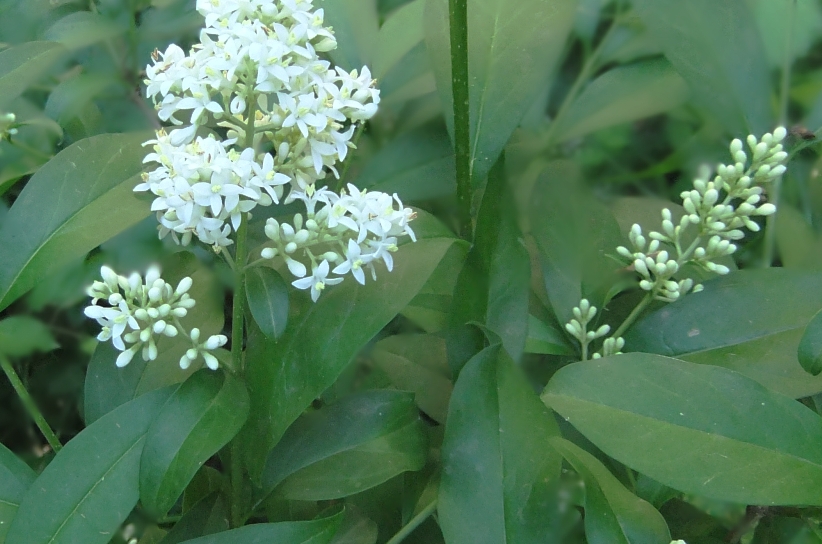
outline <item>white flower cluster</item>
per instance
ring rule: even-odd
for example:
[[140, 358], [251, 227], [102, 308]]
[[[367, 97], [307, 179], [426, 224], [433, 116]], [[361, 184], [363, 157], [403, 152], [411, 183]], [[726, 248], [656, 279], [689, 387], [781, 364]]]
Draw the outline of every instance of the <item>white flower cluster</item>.
[[[160, 277], [160, 270], [155, 266], [148, 270], [144, 280], [137, 272], [127, 276], [117, 275], [111, 268], [104, 266], [100, 269], [103, 281], [95, 281], [88, 291], [93, 303], [85, 309], [85, 315], [97, 321], [103, 328], [97, 337], [99, 341], [111, 340], [115, 348], [122, 351], [115, 362], [118, 367], [125, 367], [142, 348], [142, 360], [149, 361], [157, 359], [157, 338], [161, 336], [175, 337], [182, 333], [191, 338], [192, 346], [180, 360], [180, 366], [185, 369], [199, 356], [203, 357], [208, 367], [214, 370], [218, 369], [218, 361], [209, 351], [225, 345], [227, 338], [223, 335], [214, 335], [200, 343], [200, 331], [194, 327], [188, 334], [179, 321], [196, 303], [188, 293], [193, 281], [188, 277], [183, 278], [175, 288]], [[109, 306], [97, 305], [99, 300], [105, 300]]]
[[[376, 281], [374, 262], [383, 261], [390, 272], [393, 268], [393, 252], [397, 250], [398, 237], [406, 235], [415, 241], [415, 234], [408, 224], [416, 215], [410, 208], [405, 208], [396, 194], [392, 196], [385, 193], [361, 191], [349, 184], [347, 193], [340, 194], [324, 189], [292, 192], [294, 199], [302, 201], [306, 208], [305, 221], [301, 214], [296, 214], [291, 224], [268, 219], [265, 229], [266, 236], [275, 244], [261, 252], [263, 258], [283, 257], [291, 273], [298, 278], [291, 284], [300, 289], [310, 289], [312, 300], [316, 301], [325, 287], [342, 282], [343, 277], [329, 277], [329, 272], [340, 276], [350, 273], [360, 285], [365, 283], [365, 268]], [[305, 261], [311, 266], [311, 275], [307, 276], [308, 270]]]
[[[157, 136], [154, 153], [145, 160], [160, 164], [135, 190], [152, 192], [158, 197], [153, 204], [161, 224], [161, 236], [170, 232], [181, 235], [183, 244], [195, 236], [217, 247], [229, 244], [230, 223], [236, 230], [239, 213], [251, 210], [254, 206], [279, 202], [286, 184], [299, 191], [308, 191], [330, 171], [336, 173], [335, 164], [346, 158], [356, 124], [374, 116], [380, 97], [367, 68], [346, 72], [319, 58], [318, 53], [336, 48], [336, 42], [330, 29], [323, 26], [323, 10], [312, 11], [312, 0], [198, 0], [197, 9], [205, 18], [205, 27], [200, 34], [200, 42], [187, 54], [175, 44], [154, 55], [155, 64], [147, 67], [147, 96], [153, 97], [161, 119], [183, 127]], [[226, 128], [230, 139], [222, 142], [211, 137], [194, 139], [198, 128], [211, 124]], [[271, 148], [271, 153], [256, 154], [252, 149]], [[233, 149], [240, 142], [248, 149]]]
[[[577, 307], [573, 308], [573, 317], [565, 326], [566, 331], [573, 337], [579, 341], [582, 349], [582, 360], [588, 360], [588, 350], [590, 343], [597, 339], [605, 336], [609, 333], [611, 329], [609, 325], [603, 324], [595, 330], [588, 330], [588, 324], [592, 322], [596, 316], [597, 312], [597, 308], [591, 304], [587, 299], [582, 299]], [[619, 354], [625, 343], [622, 338], [614, 338], [612, 337], [605, 340], [600, 351], [593, 353], [591, 357], [595, 359], [612, 355]]]
[[[720, 164], [712, 181], [708, 170], [693, 181], [693, 190], [682, 192], [683, 206], [686, 213], [675, 226], [670, 209], [662, 210], [662, 232], [650, 231], [646, 240], [639, 225], [634, 224], [629, 235], [631, 249], [621, 246], [617, 248], [618, 253], [640, 276], [640, 288], [653, 294], [656, 299], [671, 302], [690, 291], [702, 290], [689, 279], [677, 280], [673, 278], [685, 264], [694, 264], [710, 272], [727, 275], [729, 267], [715, 262], [719, 258], [733, 254], [737, 248], [735, 242], [745, 237], [744, 228], [755, 232], [761, 229], [752, 217], [772, 215], [776, 210], [775, 204], [764, 202], [765, 186], [785, 172], [788, 155], [781, 143], [788, 133], [784, 127], [779, 127], [772, 133], [766, 133], [760, 140], [751, 134], [746, 139], [752, 155], [750, 166], [745, 167], [749, 159], [741, 141], [735, 138], [729, 146], [734, 163], [729, 165]], [[692, 227], [695, 231], [695, 238], [686, 248], [683, 240], [685, 231]], [[660, 249], [664, 243], [668, 249]]]

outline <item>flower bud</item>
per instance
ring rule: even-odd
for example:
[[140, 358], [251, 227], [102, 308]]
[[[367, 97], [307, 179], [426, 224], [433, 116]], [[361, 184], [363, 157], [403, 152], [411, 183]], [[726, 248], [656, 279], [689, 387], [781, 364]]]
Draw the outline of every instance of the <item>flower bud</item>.
[[174, 293], [175, 295], [180, 296], [189, 291], [193, 284], [193, 280], [188, 276], [181, 279]]
[[270, 259], [274, 258], [277, 254], [277, 250], [274, 248], [264, 248], [261, 252], [261, 257], [265, 259]]

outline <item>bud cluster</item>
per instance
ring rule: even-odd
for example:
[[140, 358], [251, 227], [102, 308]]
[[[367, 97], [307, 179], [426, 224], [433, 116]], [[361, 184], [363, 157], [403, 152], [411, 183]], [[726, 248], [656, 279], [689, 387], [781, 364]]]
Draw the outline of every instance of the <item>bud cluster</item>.
[[[228, 341], [224, 335], [214, 335], [199, 344], [200, 332], [196, 327], [187, 334], [180, 321], [197, 302], [188, 294], [193, 282], [189, 277], [183, 278], [175, 288], [160, 277], [160, 270], [156, 267], [149, 268], [144, 279], [136, 272], [127, 277], [115, 273], [110, 267], [102, 266], [101, 271], [102, 281], [95, 281], [87, 292], [92, 299], [92, 304], [85, 308], [84, 315], [97, 321], [103, 328], [97, 337], [99, 341], [111, 340], [114, 347], [122, 352], [115, 361], [118, 367], [125, 367], [139, 350], [144, 361], [156, 360], [158, 354], [157, 341], [162, 336], [175, 337], [182, 333], [191, 339], [192, 346], [180, 360], [180, 366], [185, 369], [199, 356], [203, 357], [207, 365], [214, 370], [218, 367], [218, 360], [208, 351], [224, 345]], [[97, 305], [103, 299], [109, 306]]]
[[14, 113], [0, 113], [0, 142], [8, 139], [15, 134], [19, 131], [15, 127], [16, 117]]
[[[587, 299], [581, 299], [579, 306], [572, 309], [574, 317], [565, 326], [566, 331], [573, 337], [579, 341], [582, 349], [582, 360], [588, 360], [588, 348], [591, 342], [608, 334], [611, 329], [609, 325], [604, 324], [594, 330], [588, 330], [588, 324], [592, 322], [596, 316], [597, 312], [597, 308], [591, 304]], [[607, 338], [603, 343], [601, 350], [592, 354], [592, 358], [595, 359], [620, 353], [625, 341], [621, 338]]]
[[[317, 54], [337, 47], [331, 29], [323, 26], [323, 9], [312, 11], [312, 0], [197, 0], [197, 9], [205, 18], [205, 27], [200, 34], [200, 41], [188, 54], [172, 43], [164, 53], [154, 52], [154, 64], [147, 67], [147, 95], [153, 98], [161, 119], [182, 127], [168, 133], [159, 132], [153, 141], [155, 151], [145, 161], [160, 164], [135, 190], [150, 191], [158, 197], [153, 205], [161, 225], [161, 236], [170, 233], [187, 244], [193, 236], [217, 247], [228, 246], [231, 227], [238, 228], [238, 215], [257, 206], [279, 202], [286, 184], [299, 191], [308, 191], [330, 171], [337, 175], [335, 165], [346, 158], [356, 124], [374, 116], [380, 97], [367, 68], [346, 72], [321, 59]], [[198, 128], [210, 125], [227, 129], [228, 140], [221, 142], [212, 138], [195, 138]], [[271, 152], [256, 153], [261, 147]], [[235, 149], [239, 142], [247, 148]]]
[[[730, 143], [730, 152], [734, 161], [731, 165], [720, 164], [712, 180], [710, 171], [704, 171], [693, 183], [693, 189], [681, 193], [685, 215], [675, 224], [670, 209], [662, 210], [662, 232], [650, 231], [646, 238], [638, 224], [633, 225], [629, 237], [631, 248], [618, 247], [617, 252], [640, 276], [639, 286], [659, 300], [673, 302], [688, 292], [702, 290], [689, 279], [677, 280], [673, 277], [687, 264], [693, 264], [713, 273], [726, 274], [730, 271], [728, 267], [715, 261], [732, 254], [738, 249], [735, 243], [745, 237], [744, 229], [756, 232], [761, 229], [753, 217], [770, 215], [776, 212], [776, 205], [764, 201], [765, 186], [783, 174], [788, 156], [781, 143], [788, 133], [784, 127], [779, 127], [772, 133], [766, 133], [760, 140], [750, 134], [746, 140], [752, 157], [743, 150], [743, 143], [737, 138]], [[683, 241], [684, 235], [688, 230], [695, 233], [695, 239], [686, 248]]]
[[[275, 244], [261, 251], [263, 258], [272, 259], [281, 255], [289, 270], [297, 279], [291, 284], [300, 289], [310, 289], [312, 300], [317, 300], [325, 286], [340, 283], [343, 277], [328, 277], [329, 273], [340, 275], [351, 274], [360, 285], [365, 283], [364, 269], [369, 269], [372, 279], [376, 280], [375, 262], [382, 260], [390, 272], [393, 267], [392, 253], [397, 250], [398, 237], [406, 235], [416, 241], [415, 234], [408, 224], [416, 215], [410, 208], [405, 208], [396, 194], [392, 196], [385, 193], [361, 191], [349, 183], [347, 195], [344, 190], [341, 194], [325, 189], [291, 192], [293, 199], [302, 201], [306, 208], [305, 221], [300, 213], [294, 215], [293, 224], [268, 219], [265, 229], [266, 236]], [[311, 268], [311, 275], [306, 277], [308, 270], [307, 263]]]

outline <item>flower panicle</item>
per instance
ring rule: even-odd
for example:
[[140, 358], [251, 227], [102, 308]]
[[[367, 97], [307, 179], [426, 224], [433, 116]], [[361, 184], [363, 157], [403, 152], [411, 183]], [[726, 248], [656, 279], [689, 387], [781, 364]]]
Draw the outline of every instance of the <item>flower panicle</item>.
[[[412, 209], [404, 207], [398, 196], [376, 191], [361, 191], [349, 183], [347, 192], [339, 194], [327, 189], [291, 192], [291, 198], [302, 202], [306, 208], [305, 218], [299, 213], [294, 216], [293, 224], [269, 219], [265, 228], [265, 234], [274, 244], [262, 251], [262, 258], [271, 259], [281, 255], [289, 270], [297, 279], [291, 284], [298, 289], [310, 289], [312, 299], [316, 301], [326, 286], [341, 283], [345, 274], [351, 274], [358, 283], [365, 284], [367, 270], [376, 281], [375, 263], [382, 261], [390, 272], [393, 268], [393, 254], [398, 248], [398, 239], [406, 235], [415, 241], [416, 237], [409, 224], [417, 216]], [[328, 277], [333, 273], [338, 277]]]
[[714, 175], [705, 167], [693, 182], [693, 189], [681, 192], [684, 214], [676, 220], [670, 209], [662, 209], [661, 230], [644, 233], [638, 224], [633, 225], [629, 234], [630, 247], [619, 246], [616, 251], [629, 268], [638, 274], [640, 288], [652, 294], [656, 300], [673, 302], [689, 292], [700, 292], [703, 287], [689, 278], [675, 279], [685, 265], [694, 265], [706, 271], [722, 275], [730, 272], [730, 268], [718, 261], [735, 253], [738, 248], [737, 242], [744, 238], [745, 230], [757, 232], [761, 229], [755, 218], [775, 214], [776, 206], [766, 200], [766, 187], [785, 172], [788, 155], [782, 144], [788, 132], [783, 126], [759, 138], [750, 134], [746, 139], [749, 151], [745, 152], [743, 142], [738, 139], [732, 141], [729, 148], [733, 163], [719, 165]]

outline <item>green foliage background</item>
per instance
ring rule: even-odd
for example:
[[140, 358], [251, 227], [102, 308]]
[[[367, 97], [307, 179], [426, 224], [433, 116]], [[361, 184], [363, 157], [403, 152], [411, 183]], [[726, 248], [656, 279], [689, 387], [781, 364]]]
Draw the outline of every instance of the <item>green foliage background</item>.
[[[113, 347], [95, 342], [96, 326], [83, 317], [84, 291], [104, 264], [126, 273], [159, 261], [169, 282], [191, 275], [198, 307], [189, 324], [214, 333], [230, 330], [231, 271], [207, 249], [158, 241], [148, 202], [132, 192], [142, 170], [143, 143], [160, 124], [143, 95], [142, 80], [153, 49], [194, 43], [202, 21], [191, 0], [0, 0], [0, 113], [14, 112], [18, 132], [0, 143], [0, 357], [10, 362], [65, 448], [54, 455], [8, 382], [0, 379], [0, 543], [222, 543], [257, 542], [358, 544], [643, 543], [822, 543], [822, 161], [817, 137], [822, 126], [822, 4], [816, 0], [467, 0], [467, 63], [452, 51], [448, 0], [317, 0], [341, 45], [329, 58], [347, 69], [370, 65], [382, 92], [382, 103], [344, 169], [345, 182], [398, 195], [418, 209], [418, 242], [399, 248], [394, 271], [363, 287], [349, 281], [329, 289], [316, 305], [288, 288], [272, 268], [257, 268], [248, 278], [247, 374], [243, 382], [228, 374], [177, 367], [186, 345], [167, 339], [156, 361], [115, 368]], [[744, 242], [730, 276], [706, 279], [704, 291], [667, 306], [656, 302], [626, 335], [626, 355], [580, 363], [576, 344], [562, 328], [582, 296], [605, 310], [596, 324], [619, 325], [641, 298], [630, 273], [610, 257], [634, 223], [654, 229], [662, 206], [673, 209], [701, 166], [726, 160], [728, 140], [771, 130], [780, 123], [792, 127], [787, 144], [793, 160], [775, 195], [779, 212]], [[289, 207], [271, 207], [251, 223], [252, 249], [267, 217], [293, 215]], [[248, 479], [229, 478], [228, 467], [241, 467]], [[460, 69], [469, 95], [460, 96]], [[252, 525], [236, 528], [237, 513]]]

